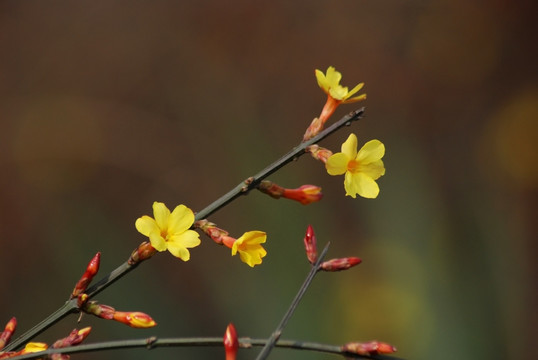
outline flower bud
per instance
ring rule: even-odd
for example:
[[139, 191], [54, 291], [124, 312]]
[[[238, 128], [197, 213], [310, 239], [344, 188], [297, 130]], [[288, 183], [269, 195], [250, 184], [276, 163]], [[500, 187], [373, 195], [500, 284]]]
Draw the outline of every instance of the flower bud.
[[321, 187], [313, 185], [304, 185], [296, 189], [285, 189], [285, 190], [282, 196], [285, 198], [294, 200], [299, 202], [304, 205], [319, 201], [322, 199], [323, 195], [321, 192]]
[[56, 341], [52, 346], [52, 348], [62, 348], [79, 344], [80, 343], [88, 336], [91, 330], [91, 327], [87, 327], [79, 330], [76, 329], [72, 330], [70, 334], [66, 337], [62, 339]]
[[98, 304], [98, 303], [94, 301], [90, 301], [85, 304], [83, 310], [87, 313], [91, 314], [104, 319], [110, 320], [114, 318], [115, 309], [113, 307], [106, 305]]
[[155, 327], [156, 323], [150, 316], [144, 313], [140, 312], [124, 312], [116, 311], [114, 314], [113, 319], [134, 328], [144, 328]]
[[151, 244], [149, 241], [144, 241], [146, 242], [141, 243], [138, 248], [133, 251], [129, 259], [128, 260], [128, 264], [130, 265], [134, 265], [147, 259], [151, 258], [157, 251]]
[[294, 189], [290, 189], [284, 188], [268, 180], [264, 180], [258, 185], [258, 189], [262, 192], [267, 194], [273, 198], [278, 199], [281, 197], [297, 201], [304, 205], [319, 201], [322, 197], [321, 188], [317, 186], [311, 185], [304, 185], [298, 188]]
[[76, 297], [85, 291], [92, 280], [97, 273], [99, 269], [100, 261], [100, 252], [98, 252], [91, 260], [88, 264], [86, 270], [80, 279], [77, 283], [71, 295], [71, 299]]
[[381, 354], [389, 354], [393, 353], [397, 351], [397, 349], [389, 344], [381, 342], [375, 341], [363, 342], [365, 343], [356, 342], [348, 343], [342, 346], [342, 350], [348, 353], [352, 354], [363, 355], [367, 356]]
[[304, 239], [304, 243], [307, 257], [310, 263], [313, 264], [317, 261], [317, 254], [316, 237], [314, 233], [314, 231], [311, 225], [308, 225]]
[[200, 229], [213, 240], [218, 244], [223, 244], [223, 237], [228, 235], [228, 232], [224, 230], [219, 228], [213, 223], [205, 219], [195, 221], [194, 226]]
[[12, 317], [8, 322], [5, 327], [4, 331], [0, 334], [0, 350], [4, 348], [6, 344], [8, 344], [11, 338], [11, 337], [15, 330], [17, 325], [17, 321], [15, 317]]
[[325, 164], [327, 162], [328, 158], [332, 156], [333, 155], [332, 151], [331, 151], [316, 144], [307, 147], [305, 150], [311, 154], [314, 159], [321, 161]]
[[261, 181], [257, 188], [262, 192], [276, 199], [279, 199], [283, 194], [285, 190], [284, 188], [268, 180], [265, 180]]
[[47, 344], [43, 343], [34, 342], [30, 342], [26, 344], [25, 348], [19, 351], [1, 352], [0, 353], [0, 359], [6, 359], [26, 354], [43, 351], [47, 349], [48, 348]]
[[320, 264], [320, 269], [324, 271], [334, 272], [339, 271], [346, 270], [356, 265], [360, 264], [362, 260], [356, 257], [348, 257], [344, 258], [331, 259]]
[[224, 347], [225, 348], [226, 360], [235, 360], [238, 351], [239, 345], [236, 329], [232, 323], [230, 323], [227, 328], [223, 339]]

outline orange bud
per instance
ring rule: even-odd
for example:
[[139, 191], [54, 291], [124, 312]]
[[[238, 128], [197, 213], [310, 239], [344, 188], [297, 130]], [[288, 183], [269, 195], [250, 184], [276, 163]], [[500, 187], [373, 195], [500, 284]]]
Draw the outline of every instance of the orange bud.
[[4, 331], [0, 334], [0, 350], [5, 347], [6, 344], [10, 342], [11, 337], [15, 330], [17, 325], [17, 321], [15, 317], [12, 317], [8, 322], [5, 327]]
[[80, 279], [77, 283], [72, 293], [71, 298], [72, 299], [76, 297], [85, 291], [92, 280], [97, 273], [99, 269], [100, 261], [100, 252], [98, 252], [91, 260], [88, 264], [86, 270]]
[[324, 123], [321, 119], [317, 117], [315, 118], [314, 118], [309, 126], [306, 131], [303, 137], [303, 142], [307, 141], [319, 134], [323, 129]]
[[282, 196], [285, 198], [294, 200], [299, 202], [304, 205], [319, 201], [322, 199], [323, 195], [321, 192], [321, 187], [316, 186], [312, 185], [304, 185], [296, 189], [285, 189]]
[[391, 345], [386, 343], [375, 341], [370, 341], [362, 343], [356, 342], [348, 343], [342, 346], [342, 350], [348, 353], [352, 354], [363, 355], [367, 356], [379, 354], [389, 354], [393, 353], [397, 351], [397, 349]]
[[236, 355], [238, 351], [239, 345], [236, 329], [232, 323], [230, 323], [227, 328], [223, 339], [224, 349], [225, 347], [226, 360], [236, 360]]
[[93, 301], [84, 304], [84, 308], [82, 310], [88, 313], [104, 319], [110, 320], [114, 318], [115, 309], [111, 306], [98, 304], [97, 302]]
[[91, 330], [91, 327], [87, 327], [79, 330], [76, 329], [72, 330], [70, 334], [66, 337], [62, 339], [56, 341], [52, 346], [52, 348], [62, 348], [79, 344], [80, 343], [88, 336]]
[[195, 222], [194, 226], [200, 229], [213, 240], [218, 244], [222, 244], [223, 240], [223, 236], [229, 235], [228, 234], [228, 232], [224, 230], [217, 227], [216, 224], [212, 223], [205, 219], [203, 219]]
[[314, 231], [311, 225], [308, 225], [304, 239], [304, 243], [307, 257], [310, 263], [313, 264], [317, 261], [317, 254], [316, 237], [314, 233]]
[[144, 313], [140, 312], [124, 312], [116, 311], [114, 314], [113, 319], [134, 328], [144, 328], [155, 327], [156, 323], [150, 316]]
[[362, 260], [356, 257], [348, 257], [344, 258], [331, 259], [320, 264], [320, 270], [332, 272], [346, 270], [356, 265], [360, 264]]
[[311, 185], [304, 185], [296, 189], [287, 189], [280, 186], [268, 180], [264, 180], [258, 185], [258, 189], [262, 192], [276, 199], [282, 197], [300, 202], [304, 205], [319, 201], [322, 197], [321, 188], [317, 186]]
[[329, 157], [333, 155], [332, 151], [329, 150], [318, 145], [314, 144], [307, 147], [305, 150], [311, 154], [314, 159], [321, 161], [325, 164], [327, 161]]
[[262, 192], [276, 199], [279, 199], [283, 194], [285, 190], [284, 188], [268, 180], [265, 180], [261, 181], [257, 188]]
[[144, 241], [146, 242], [141, 243], [138, 248], [133, 251], [129, 259], [128, 260], [128, 264], [130, 265], [134, 265], [147, 259], [151, 258], [157, 251], [151, 244], [149, 241]]

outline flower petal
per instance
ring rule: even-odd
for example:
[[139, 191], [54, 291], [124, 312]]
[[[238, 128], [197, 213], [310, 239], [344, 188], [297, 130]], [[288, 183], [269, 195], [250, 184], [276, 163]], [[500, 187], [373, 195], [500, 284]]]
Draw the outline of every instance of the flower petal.
[[256, 244], [265, 243], [267, 237], [265, 232], [261, 231], [248, 231], [241, 236], [240, 240], [242, 240], [241, 243], [252, 244]]
[[136, 228], [139, 232], [145, 236], [149, 236], [151, 232], [160, 232], [160, 230], [155, 220], [152, 218], [146, 215], [144, 215], [136, 220], [135, 225]]
[[385, 174], [385, 170], [384, 165], [382, 160], [378, 160], [368, 164], [359, 166], [359, 172], [363, 173], [368, 176], [372, 178], [373, 180], [377, 180], [380, 177]]
[[155, 202], [154, 201], [153, 206], [154, 217], [158, 227], [162, 230], [167, 230], [170, 213], [169, 209], [168, 209], [164, 203], [159, 202]]
[[150, 233], [148, 236], [150, 240], [152, 247], [161, 252], [167, 249], [167, 244], [166, 240], [162, 237], [159, 230]]
[[375, 140], [368, 141], [359, 151], [356, 157], [356, 160], [363, 165], [364, 165], [380, 160], [384, 156], [385, 150], [385, 145], [378, 140], [374, 139]]
[[337, 71], [336, 71], [334, 67], [331, 66], [327, 68], [326, 75], [326, 79], [328, 83], [330, 88], [331, 88], [339, 86], [340, 81], [342, 77], [341, 73]]
[[318, 84], [322, 90], [327, 93], [329, 92], [329, 84], [325, 76], [322, 71], [321, 71], [317, 69], [315, 70], [315, 74]]
[[191, 209], [190, 209], [184, 205], [178, 205], [173, 211], [170, 215], [168, 223], [168, 232], [171, 236], [177, 233], [182, 233], [189, 229], [194, 222], [195, 217]]
[[341, 147], [342, 153], [346, 154], [349, 159], [350, 160], [355, 159], [357, 155], [357, 151], [358, 143], [356, 135], [353, 133], [351, 133], [348, 138], [342, 145]]
[[190, 253], [188, 249], [184, 247], [180, 246], [173, 245], [169, 245], [168, 248], [169, 252], [174, 256], [179, 258], [184, 261], [186, 261], [190, 260]]
[[341, 101], [345, 99], [348, 93], [348, 88], [339, 85], [335, 85], [330, 88], [329, 93], [332, 98], [336, 100]]
[[356, 198], [356, 193], [365, 198], [376, 198], [379, 193], [379, 188], [376, 182], [370, 177], [362, 173], [357, 173], [353, 174], [348, 172], [345, 177], [345, 183], [346, 195]]
[[342, 102], [346, 104], [353, 103], [364, 100], [367, 98], [367, 94], [361, 94], [361, 95], [351, 98], [347, 98], [347, 99]]
[[[354, 95], [357, 92], [364, 86], [364, 83], [359, 83], [359, 84], [352, 89], [352, 90], [347, 93], [346, 98], [347, 99]], [[346, 101], [347, 103], [347, 100]]]
[[200, 245], [201, 241], [197, 232], [193, 230], [188, 230], [180, 234], [176, 234], [169, 237], [168, 242], [168, 247], [173, 246], [179, 246], [187, 248], [191, 248]]
[[347, 170], [347, 166], [350, 159], [346, 154], [342, 153], [336, 153], [329, 157], [325, 165], [327, 171], [329, 175], [340, 175], [344, 174]]

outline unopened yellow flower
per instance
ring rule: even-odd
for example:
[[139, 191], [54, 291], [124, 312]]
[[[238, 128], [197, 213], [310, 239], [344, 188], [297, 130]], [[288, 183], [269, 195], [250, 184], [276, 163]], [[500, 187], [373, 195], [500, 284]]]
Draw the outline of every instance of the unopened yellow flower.
[[376, 198], [379, 193], [379, 187], [375, 181], [381, 176], [385, 174], [385, 170], [384, 165], [381, 159], [384, 155], [385, 151], [384, 145], [378, 140], [372, 140], [368, 142], [357, 152], [357, 137], [351, 133], [347, 140], [343, 143], [341, 148], [342, 152], [332, 155], [327, 161], [326, 166], [327, 172], [331, 175], [340, 175], [345, 174], [344, 186], [346, 191], [346, 195], [356, 198], [356, 194], [366, 198]]
[[262, 263], [262, 259], [267, 253], [265, 249], [260, 244], [265, 243], [266, 239], [266, 233], [261, 231], [250, 231], [245, 233], [238, 239], [234, 242], [231, 249], [232, 255], [236, 255], [237, 252], [239, 252], [241, 260], [245, 263], [252, 267], [253, 267]]
[[364, 83], [360, 83], [356, 86], [350, 91], [348, 91], [348, 87], [341, 86], [340, 83], [342, 76], [340, 72], [336, 71], [334, 67], [330, 66], [327, 70], [325, 75], [322, 71], [316, 69], [315, 73], [318, 84], [322, 90], [334, 99], [342, 103], [351, 103], [366, 99], [366, 93], [358, 96], [354, 97], [351, 97], [360, 90], [364, 85]]
[[38, 342], [30, 342], [25, 345], [24, 349], [20, 352], [21, 356], [23, 354], [38, 352], [42, 351], [47, 350], [48, 346], [47, 344]]
[[177, 206], [171, 213], [164, 203], [158, 202], [154, 202], [153, 207], [154, 219], [149, 216], [145, 215], [137, 219], [135, 223], [136, 229], [144, 235], [149, 237], [151, 245], [157, 250], [161, 252], [167, 250], [175, 256], [187, 262], [190, 258], [190, 254], [188, 248], [197, 247], [200, 243], [199, 234], [195, 231], [190, 229], [194, 222], [195, 217], [192, 210], [183, 205]]

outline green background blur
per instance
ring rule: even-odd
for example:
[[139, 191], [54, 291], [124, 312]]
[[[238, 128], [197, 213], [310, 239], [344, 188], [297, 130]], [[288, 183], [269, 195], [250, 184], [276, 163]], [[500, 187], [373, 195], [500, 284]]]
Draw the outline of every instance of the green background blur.
[[[324, 187], [324, 201], [306, 206], [252, 192], [209, 218], [238, 237], [248, 229], [268, 232], [267, 255], [262, 266], [251, 269], [205, 237], [187, 264], [163, 252], [95, 298], [120, 310], [147, 311], [159, 323], [155, 329], [139, 330], [86, 316], [78, 326], [73, 314], [35, 340], [51, 342], [77, 327], [94, 326], [88, 342], [155, 336], [166, 337], [221, 336], [229, 322], [235, 323], [240, 336], [266, 337], [273, 331], [309, 269], [301, 242], [308, 223], [314, 226], [320, 247], [331, 240], [329, 257], [360, 256], [364, 263], [349, 272], [318, 275], [282, 337], [337, 344], [378, 339], [398, 346], [397, 356], [408, 359], [528, 359], [538, 356], [534, 342], [537, 322], [536, 250], [538, 103], [535, 1], [481, 1], [447, 0], [429, 1], [48, 1], [0, 1], [0, 324], [16, 315], [19, 335], [63, 304], [93, 254], [102, 251], [101, 277], [123, 262], [144, 238], [134, 227], [135, 218], [150, 213], [153, 200], [163, 201], [170, 207], [183, 203], [198, 211], [296, 145], [313, 117], [318, 115], [326, 99], [314, 77], [314, 70], [335, 66], [343, 75], [343, 86], [365, 82], [366, 102], [339, 107], [332, 121], [365, 104], [366, 118], [321, 143], [336, 152], [351, 131], [356, 133], [361, 144], [376, 137], [386, 144], [386, 175], [379, 180], [381, 195], [375, 200], [344, 197], [343, 177], [328, 177], [322, 165], [305, 155], [270, 178], [288, 188], [310, 183]], [[223, 349], [175, 349], [118, 351], [72, 356], [76, 359], [223, 359]], [[277, 350], [271, 359], [335, 359], [330, 355]], [[257, 352], [243, 350], [239, 359], [252, 359]]]

